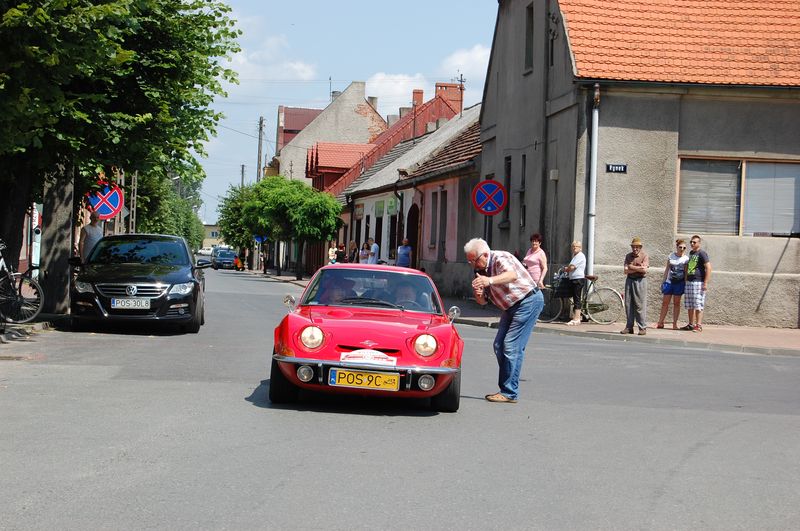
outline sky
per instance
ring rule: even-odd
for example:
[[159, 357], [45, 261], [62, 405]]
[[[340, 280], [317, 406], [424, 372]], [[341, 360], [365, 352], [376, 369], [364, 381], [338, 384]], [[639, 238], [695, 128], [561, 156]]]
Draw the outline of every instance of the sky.
[[377, 96], [380, 115], [397, 114], [400, 106], [410, 106], [412, 89], [424, 89], [424, 101], [431, 99], [435, 82], [452, 82], [462, 74], [465, 79], [465, 106], [481, 101], [497, 9], [497, 0], [405, 0], [401, 2], [353, 0], [330, 1], [326, 0], [228, 0], [242, 35], [239, 40], [241, 51], [231, 58], [230, 67], [239, 73], [239, 85], [226, 85], [227, 97], [215, 100], [214, 108], [226, 115], [218, 124], [217, 135], [206, 144], [207, 157], [200, 160], [207, 174], [202, 190], [203, 205], [198, 213], [205, 223], [216, 223], [218, 201], [231, 186], [241, 184], [241, 164], [245, 165], [245, 183], [255, 182], [258, 150], [258, 122], [261, 115], [265, 120], [262, 156], [270, 161], [275, 152], [277, 105], [323, 109], [330, 101], [330, 91], [342, 91], [353, 81], [366, 81], [366, 96]]

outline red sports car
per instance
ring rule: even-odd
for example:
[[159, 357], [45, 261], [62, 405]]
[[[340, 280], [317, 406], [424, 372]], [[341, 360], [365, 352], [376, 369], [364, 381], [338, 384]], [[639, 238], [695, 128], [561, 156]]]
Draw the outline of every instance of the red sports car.
[[321, 391], [366, 395], [418, 398], [430, 397], [432, 409], [454, 413], [459, 407], [463, 342], [452, 322], [461, 312], [454, 306], [445, 314], [441, 299], [432, 280], [420, 271], [399, 267], [359, 264], [334, 264], [322, 268], [314, 275], [297, 304], [292, 296], [286, 296], [290, 310], [275, 330], [269, 394], [272, 403], [284, 403], [296, 400], [299, 388]]

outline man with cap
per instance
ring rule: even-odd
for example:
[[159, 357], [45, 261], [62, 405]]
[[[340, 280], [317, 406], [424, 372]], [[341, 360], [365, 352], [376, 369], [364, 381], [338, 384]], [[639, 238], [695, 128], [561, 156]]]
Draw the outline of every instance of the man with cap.
[[649, 257], [642, 251], [642, 240], [635, 236], [631, 242], [631, 252], [626, 255], [624, 262], [624, 273], [626, 277], [625, 289], [626, 315], [626, 327], [620, 333], [625, 334], [634, 334], [634, 321], [639, 327], [638, 335], [645, 335], [647, 326], [646, 321], [647, 287], [646, 276], [649, 265]]

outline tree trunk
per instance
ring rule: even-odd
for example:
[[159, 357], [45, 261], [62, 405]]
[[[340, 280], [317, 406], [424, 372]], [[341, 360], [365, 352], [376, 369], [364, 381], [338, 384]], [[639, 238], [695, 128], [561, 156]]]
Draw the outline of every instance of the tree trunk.
[[296, 273], [296, 280], [302, 280], [304, 272], [303, 269], [303, 256], [304, 240], [298, 240], [297, 243]]
[[59, 170], [60, 174], [54, 182], [45, 184], [40, 280], [44, 294], [43, 313], [67, 313], [69, 308], [69, 289], [71, 270], [68, 261], [73, 249], [74, 175], [71, 167], [66, 168], [62, 166]]

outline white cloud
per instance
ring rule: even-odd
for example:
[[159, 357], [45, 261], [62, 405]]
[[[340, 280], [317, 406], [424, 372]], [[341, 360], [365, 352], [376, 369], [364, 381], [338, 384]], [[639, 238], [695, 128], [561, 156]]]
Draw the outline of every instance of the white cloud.
[[442, 72], [455, 77], [461, 74], [466, 78], [464, 99], [466, 107], [478, 102], [482, 99], [484, 83], [490, 55], [490, 48], [479, 44], [470, 48], [457, 50], [446, 57], [441, 64]]
[[433, 84], [426, 79], [422, 74], [390, 74], [381, 72], [373, 75], [366, 81], [366, 96], [378, 96], [378, 110], [381, 115], [398, 114], [399, 107], [410, 107], [412, 100], [412, 90], [421, 88], [425, 93], [423, 98], [427, 101], [433, 94]]

